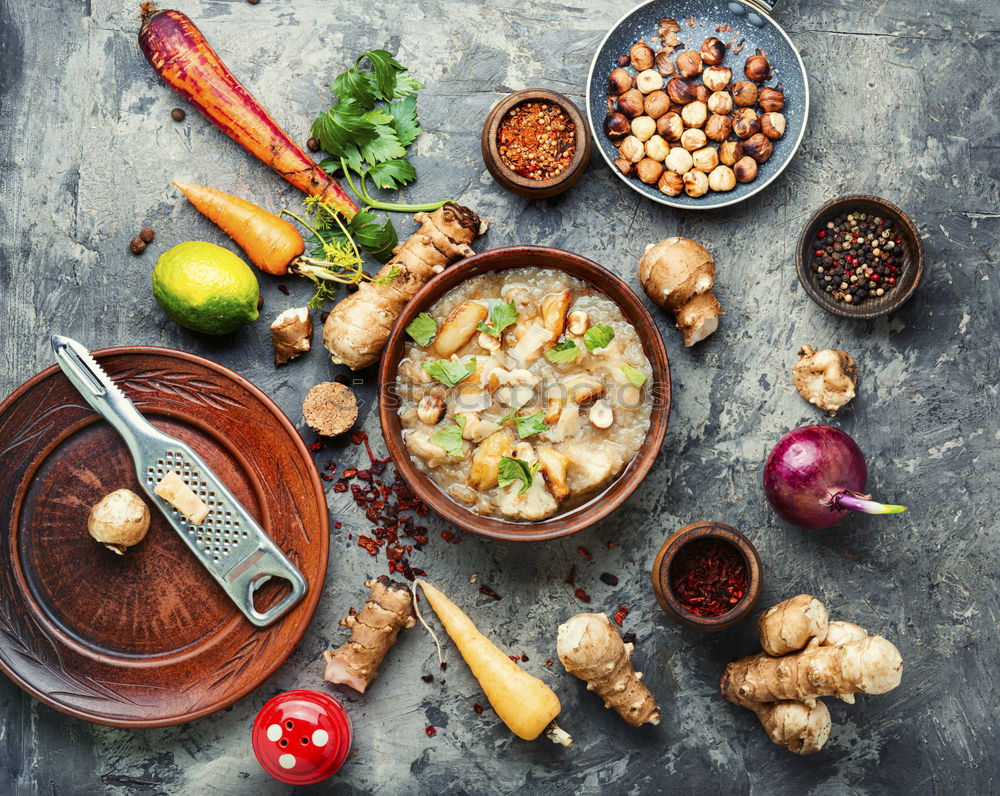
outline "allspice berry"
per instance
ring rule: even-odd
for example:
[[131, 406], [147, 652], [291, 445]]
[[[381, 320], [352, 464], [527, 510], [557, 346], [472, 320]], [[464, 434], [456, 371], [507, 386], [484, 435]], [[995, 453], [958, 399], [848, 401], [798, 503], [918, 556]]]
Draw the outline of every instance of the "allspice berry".
[[154, 238], [154, 229], [147, 227], [141, 230], [138, 237], [145, 243], [147, 244], [152, 242]]
[[312, 152], [317, 152], [320, 148], [320, 143], [318, 139], [314, 137], [310, 137], [306, 143], [307, 149]]
[[146, 242], [140, 237], [135, 237], [130, 241], [129, 248], [132, 253], [136, 255], [142, 254], [146, 248]]
[[173, 108], [170, 113], [171, 117], [174, 121], [179, 122], [185, 120], [186, 114], [184, 110], [180, 108]]

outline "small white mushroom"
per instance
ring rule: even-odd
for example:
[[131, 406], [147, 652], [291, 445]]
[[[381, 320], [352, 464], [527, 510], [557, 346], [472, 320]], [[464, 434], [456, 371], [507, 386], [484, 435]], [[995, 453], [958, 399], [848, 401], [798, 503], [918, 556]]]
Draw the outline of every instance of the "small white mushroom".
[[445, 411], [445, 405], [443, 400], [438, 395], [428, 394], [422, 397], [417, 408], [417, 415], [420, 421], [427, 425], [436, 425], [444, 417]]
[[150, 512], [148, 507], [140, 497], [128, 489], [119, 489], [107, 495], [92, 508], [88, 521], [88, 531], [93, 538], [119, 555], [123, 555], [128, 547], [137, 544], [145, 538], [150, 524]]
[[570, 313], [567, 318], [567, 328], [570, 334], [577, 336], [583, 335], [589, 327], [589, 317], [587, 312], [581, 310], [577, 310]]
[[610, 404], [607, 400], [602, 399], [595, 402], [591, 407], [589, 413], [589, 420], [594, 427], [600, 429], [607, 429], [614, 423], [614, 416], [612, 408]]

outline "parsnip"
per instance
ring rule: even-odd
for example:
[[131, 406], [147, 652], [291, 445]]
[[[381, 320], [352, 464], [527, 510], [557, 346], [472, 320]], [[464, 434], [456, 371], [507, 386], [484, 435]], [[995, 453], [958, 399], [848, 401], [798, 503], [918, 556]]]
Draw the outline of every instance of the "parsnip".
[[487, 437], [474, 451], [468, 481], [468, 485], [476, 489], [487, 490], [497, 485], [499, 463], [501, 458], [510, 454], [514, 443], [513, 433], [508, 429], [504, 428]]
[[557, 695], [542, 681], [522, 669], [478, 630], [470, 618], [437, 588], [423, 580], [418, 580], [415, 584], [421, 587], [429, 603], [476, 678], [497, 715], [515, 735], [525, 740], [534, 740], [544, 733], [555, 742], [568, 746], [572, 743], [571, 737], [557, 726], [554, 721], [560, 712], [561, 706]]
[[445, 358], [450, 356], [464, 346], [476, 332], [477, 324], [481, 321], [485, 321], [488, 316], [488, 310], [483, 304], [471, 301], [462, 303], [451, 312], [442, 324], [433, 343], [433, 350], [436, 355]]

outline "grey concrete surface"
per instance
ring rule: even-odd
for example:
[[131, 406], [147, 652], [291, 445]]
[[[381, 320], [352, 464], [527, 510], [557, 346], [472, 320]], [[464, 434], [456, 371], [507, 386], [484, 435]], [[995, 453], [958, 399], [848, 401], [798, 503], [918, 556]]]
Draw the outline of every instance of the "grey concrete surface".
[[[527, 668], [558, 690], [573, 748], [517, 741], [491, 715], [472, 712], [482, 694], [450, 645], [446, 684], [424, 684], [418, 676], [434, 667], [433, 643], [420, 631], [405, 632], [367, 697], [346, 697], [356, 727], [356, 756], [318, 793], [414, 793], [983, 794], [1000, 792], [997, 571], [1000, 432], [997, 421], [1000, 306], [997, 116], [1000, 3], [951, 0], [792, 0], [776, 14], [802, 52], [813, 92], [812, 119], [800, 152], [786, 173], [764, 193], [726, 212], [677, 213], [639, 199], [608, 172], [595, 154], [586, 178], [562, 200], [531, 203], [495, 186], [479, 159], [479, 126], [492, 103], [512, 89], [546, 85], [581, 100], [591, 53], [628, 2], [513, 0], [509, 3], [287, 0], [178, 0], [235, 72], [299, 141], [327, 100], [326, 83], [362, 50], [386, 46], [425, 83], [412, 198], [456, 197], [492, 220], [482, 247], [534, 242], [572, 249], [617, 271], [637, 289], [634, 267], [645, 244], [676, 233], [693, 237], [716, 253], [724, 317], [719, 333], [693, 350], [684, 350], [667, 317], [653, 308], [670, 353], [675, 391], [670, 426], [657, 466], [629, 502], [605, 522], [575, 537], [543, 545], [511, 546], [462, 535], [460, 545], [434, 538], [414, 559], [509, 651], [529, 654]], [[129, 343], [172, 346], [211, 357], [261, 385], [296, 422], [306, 389], [338, 372], [320, 352], [275, 371], [265, 320], [228, 339], [214, 340], [186, 332], [165, 318], [150, 296], [148, 276], [157, 256], [177, 241], [226, 239], [169, 188], [171, 178], [207, 183], [276, 208], [298, 204], [298, 194], [191, 110], [180, 125], [168, 116], [180, 102], [147, 66], [136, 45], [138, 3], [124, 0], [0, 0], [0, 395], [50, 363], [49, 332], [69, 333], [94, 348]], [[887, 695], [831, 705], [834, 733], [822, 754], [801, 759], [771, 744], [751, 714], [721, 701], [716, 684], [726, 661], [758, 649], [750, 623], [713, 637], [682, 630], [658, 609], [647, 579], [653, 554], [672, 529], [699, 519], [716, 519], [742, 528], [758, 546], [765, 568], [764, 606], [805, 590], [822, 598], [835, 614], [890, 638], [906, 659], [903, 684]], [[306, 637], [279, 673], [231, 709], [184, 727], [127, 732], [75, 721], [43, 706], [0, 677], [0, 793], [286, 794], [293, 790], [268, 778], [252, 758], [248, 733], [255, 713], [271, 695], [292, 687], [321, 687], [320, 652], [345, 637], [336, 620], [361, 600], [361, 582], [385, 567], [348, 539], [368, 526], [349, 500], [330, 492], [330, 510], [345, 527], [333, 535], [327, 587]], [[911, 508], [899, 518], [856, 518], [829, 532], [807, 533], [783, 524], [768, 511], [759, 486], [763, 459], [784, 430], [823, 418], [793, 390], [789, 369], [801, 343], [849, 349], [863, 372], [859, 397], [836, 423], [855, 437], [869, 457], [872, 491]], [[872, 192], [903, 205], [917, 222], [927, 247], [927, 277], [913, 301], [889, 318], [860, 323], [834, 319], [809, 302], [794, 279], [793, 242], [807, 215], [827, 198], [846, 192]], [[631, 730], [555, 663], [555, 625], [581, 609], [612, 611], [623, 602], [632, 608], [624, 627], [638, 636], [636, 660], [665, 710], [661, 727]], [[266, 319], [308, 297], [307, 285], [262, 277]], [[157, 239], [141, 259], [127, 253], [128, 240], [144, 225], [156, 227]], [[373, 375], [364, 373], [364, 426], [377, 438]], [[594, 602], [581, 606], [564, 580], [571, 566]], [[487, 602], [468, 581], [474, 572], [504, 597]], [[602, 571], [620, 576], [617, 588], [599, 581]]]

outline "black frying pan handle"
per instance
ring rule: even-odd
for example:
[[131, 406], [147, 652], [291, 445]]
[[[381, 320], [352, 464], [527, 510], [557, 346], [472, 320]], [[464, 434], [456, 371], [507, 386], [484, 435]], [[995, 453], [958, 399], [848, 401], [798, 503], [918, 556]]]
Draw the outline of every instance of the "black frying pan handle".
[[747, 15], [746, 16], [749, 23], [758, 27], [763, 27], [765, 23], [765, 18], [769, 17], [773, 9], [781, 0], [732, 0], [728, 3], [728, 7], [731, 12], [739, 16]]

